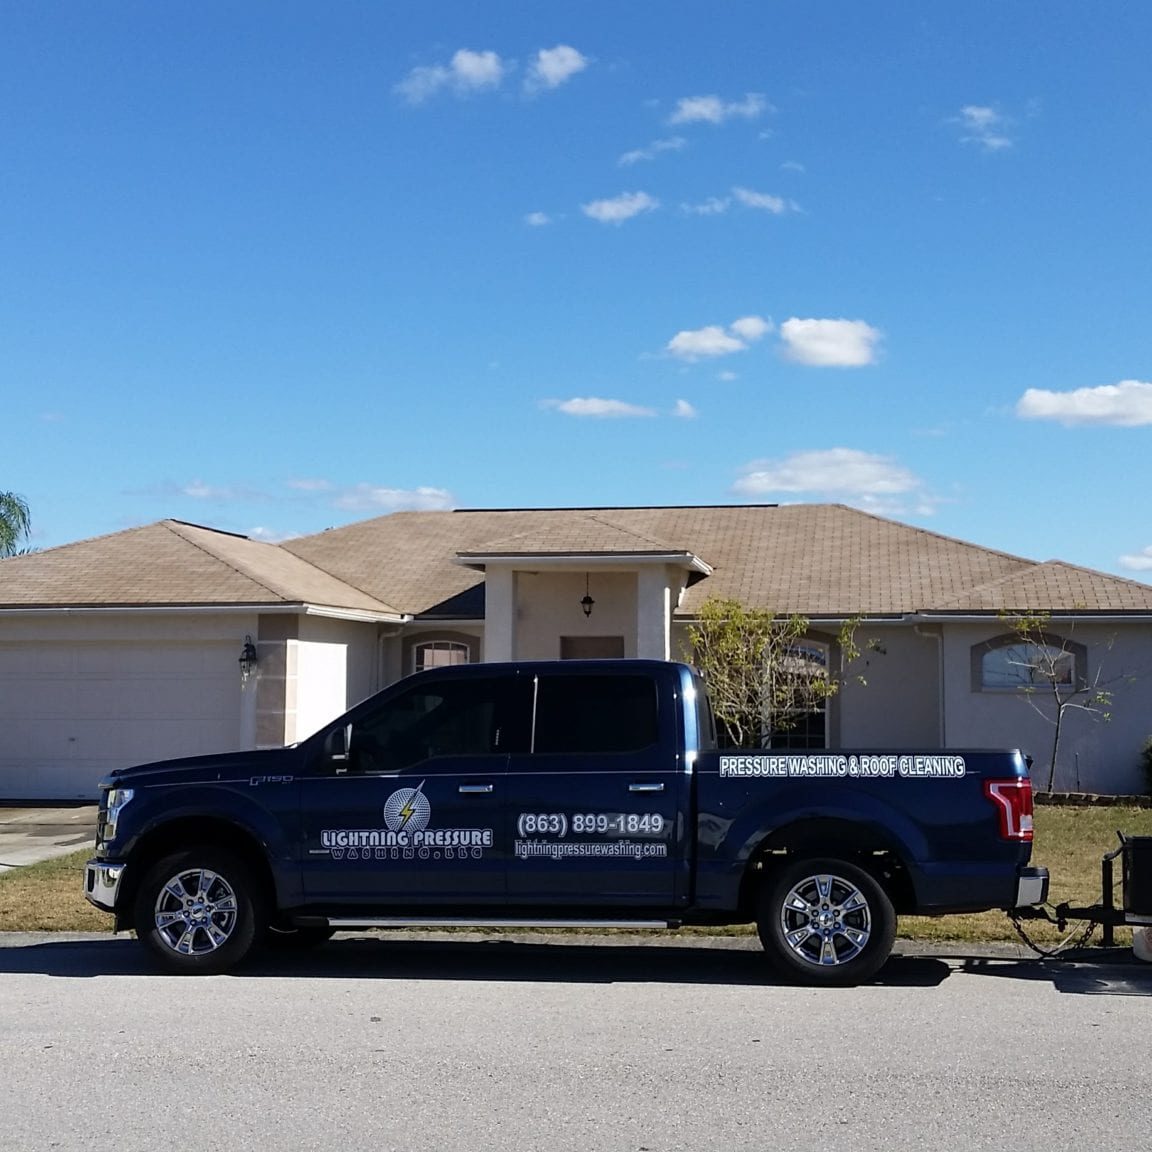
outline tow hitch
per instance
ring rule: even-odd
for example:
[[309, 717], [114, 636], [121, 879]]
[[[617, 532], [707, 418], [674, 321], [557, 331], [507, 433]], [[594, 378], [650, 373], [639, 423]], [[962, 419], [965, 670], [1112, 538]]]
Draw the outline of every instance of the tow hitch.
[[[1152, 925], [1152, 836], [1131, 837], [1118, 830], [1119, 847], [1103, 856], [1101, 862], [1101, 901], [1089, 906], [1075, 906], [1065, 901], [1053, 907], [1027, 907], [1014, 909], [1010, 914], [1024, 942], [1041, 954], [1050, 956], [1061, 949], [1045, 951], [1030, 941], [1017, 922], [1021, 920], [1045, 920], [1057, 926], [1059, 931], [1065, 932], [1069, 921], [1087, 921], [1088, 925], [1076, 946], [1086, 945], [1096, 925], [1101, 927], [1101, 947], [1110, 948], [1115, 945], [1115, 927]], [[1114, 860], [1121, 859], [1122, 901], [1118, 909], [1114, 901]]]

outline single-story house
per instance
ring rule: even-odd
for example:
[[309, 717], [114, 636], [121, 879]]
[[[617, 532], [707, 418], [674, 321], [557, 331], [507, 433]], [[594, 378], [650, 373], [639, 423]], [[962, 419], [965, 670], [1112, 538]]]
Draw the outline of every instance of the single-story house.
[[713, 596], [811, 619], [810, 644], [836, 666], [838, 623], [855, 617], [861, 655], [843, 689], [803, 731], [807, 746], [881, 748], [1021, 747], [1035, 758], [1041, 783], [1051, 759], [1053, 728], [1047, 693], [1029, 693], [1019, 675], [1020, 648], [1004, 617], [1023, 610], [1050, 613], [1047, 642], [1060, 649], [1060, 674], [1069, 685], [1098, 681], [1111, 691], [1110, 718], [1068, 709], [1055, 772], [1056, 789], [1122, 793], [1144, 791], [1139, 752], [1152, 730], [1152, 586], [1055, 561], [1038, 563], [837, 505], [645, 507], [400, 512], [274, 545], [174, 519], [0, 561], [0, 799], [92, 798], [99, 776], [117, 766], [158, 758], [285, 744], [304, 738], [347, 707], [414, 670], [448, 662], [598, 657], [684, 658], [688, 626], [704, 600]]

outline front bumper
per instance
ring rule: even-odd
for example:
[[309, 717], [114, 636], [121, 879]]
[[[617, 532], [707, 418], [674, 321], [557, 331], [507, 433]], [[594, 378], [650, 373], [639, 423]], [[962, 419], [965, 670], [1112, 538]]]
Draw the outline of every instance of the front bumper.
[[1017, 889], [1014, 907], [1028, 907], [1043, 904], [1048, 900], [1049, 874], [1047, 869], [1042, 867], [1022, 867], [1018, 870]]
[[89, 860], [85, 867], [84, 895], [89, 902], [105, 911], [115, 911], [120, 887], [123, 877], [125, 865], [97, 860]]

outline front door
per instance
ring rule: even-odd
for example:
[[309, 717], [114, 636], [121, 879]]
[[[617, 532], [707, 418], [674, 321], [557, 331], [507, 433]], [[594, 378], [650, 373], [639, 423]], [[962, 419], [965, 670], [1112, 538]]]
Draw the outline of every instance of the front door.
[[348, 729], [346, 761], [319, 758], [301, 791], [304, 834], [303, 883], [308, 903], [377, 905], [502, 904], [508, 848], [504, 812], [508, 750], [515, 746], [515, 719], [510, 712], [513, 676], [476, 676], [422, 676], [360, 706], [338, 723]]
[[512, 843], [507, 884], [509, 905], [532, 905], [672, 908], [675, 897], [675, 880], [687, 830], [677, 818], [680, 789], [685, 778], [677, 769], [673, 700], [659, 700], [659, 685], [651, 675], [627, 674], [623, 664], [620, 672], [541, 671], [534, 684], [535, 716], [530, 754], [511, 754], [508, 768], [509, 838]]

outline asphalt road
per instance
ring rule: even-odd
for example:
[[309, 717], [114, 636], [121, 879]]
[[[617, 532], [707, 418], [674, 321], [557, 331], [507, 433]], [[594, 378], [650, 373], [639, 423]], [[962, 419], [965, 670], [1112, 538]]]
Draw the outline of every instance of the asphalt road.
[[157, 1149], [510, 1150], [850, 1149], [1148, 1149], [1152, 1144], [1152, 968], [1115, 951], [1101, 963], [1052, 963], [1000, 958], [1006, 954], [895, 957], [871, 987], [814, 991], [775, 983], [751, 941], [612, 943], [419, 939], [340, 939], [308, 957], [267, 957], [241, 975], [191, 979], [150, 975], [130, 939], [0, 935], [0, 1133], [5, 1152], [29, 1149]]

